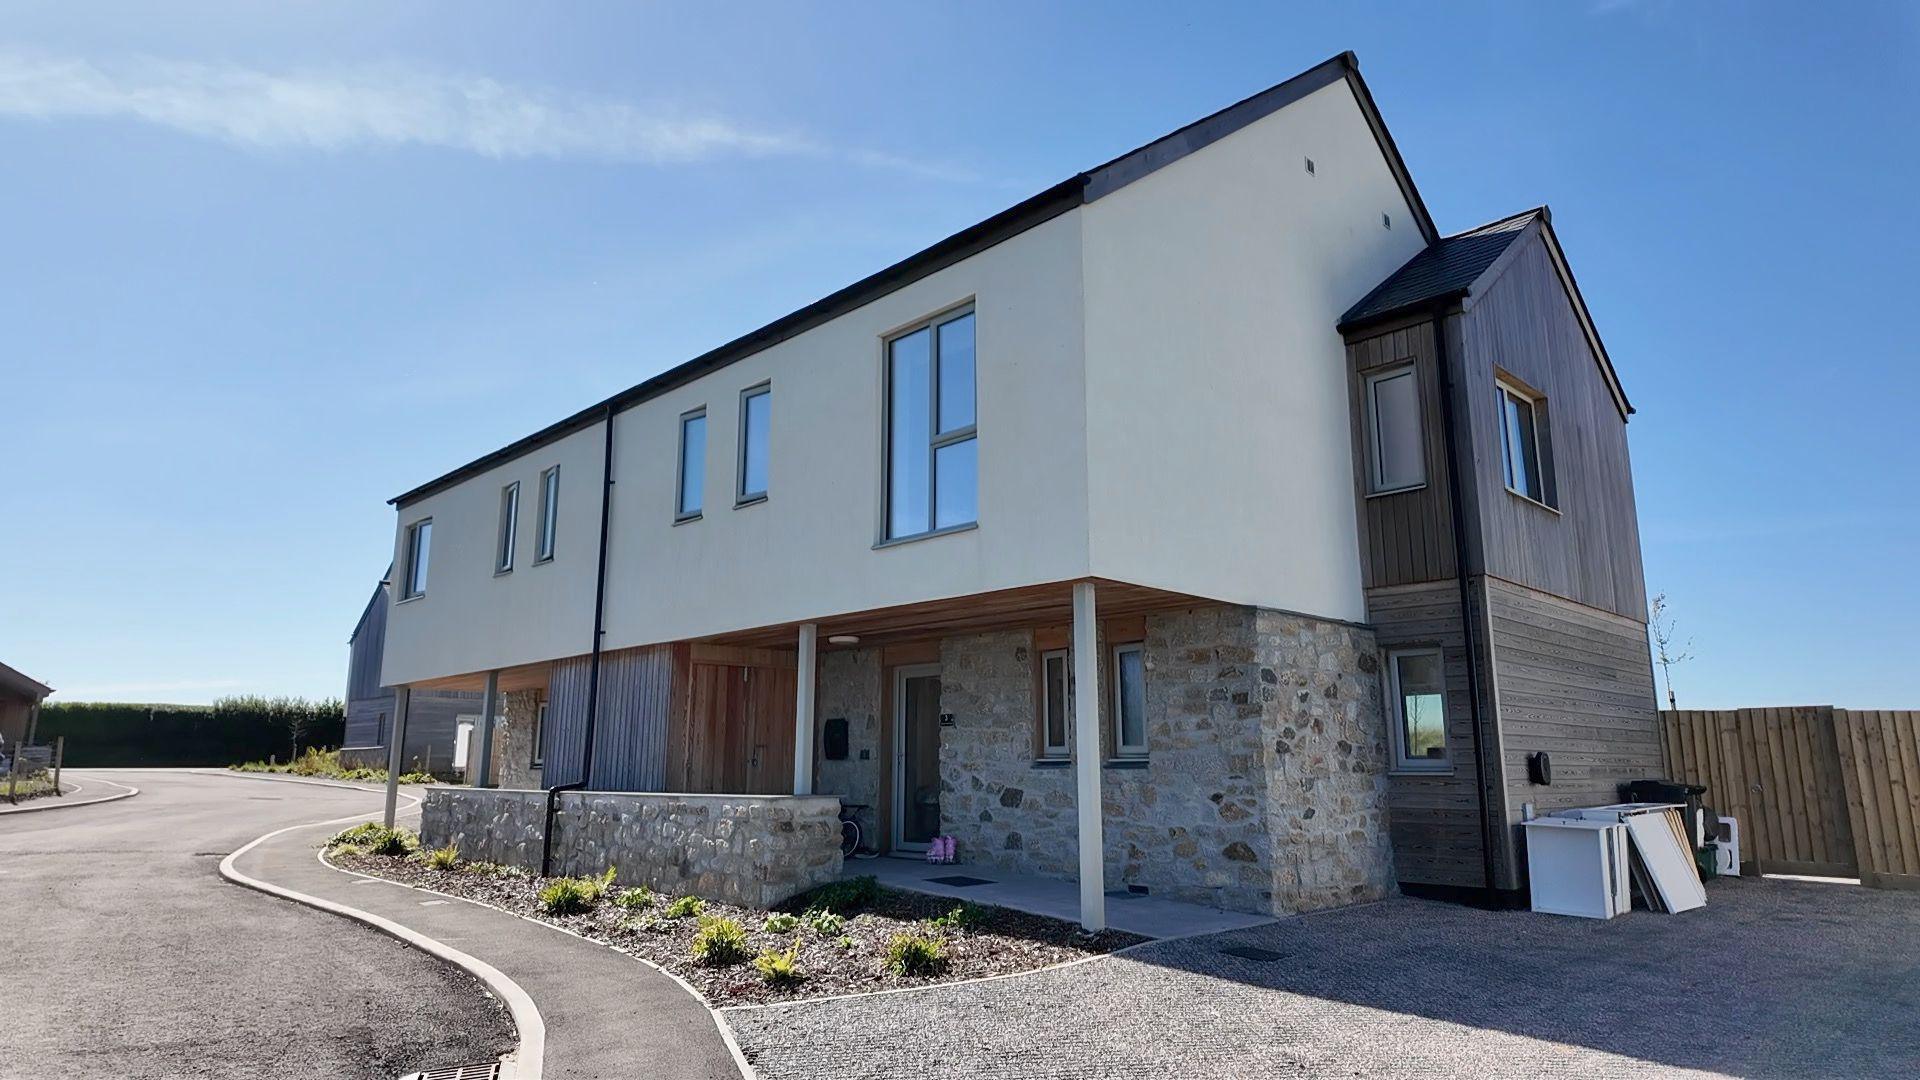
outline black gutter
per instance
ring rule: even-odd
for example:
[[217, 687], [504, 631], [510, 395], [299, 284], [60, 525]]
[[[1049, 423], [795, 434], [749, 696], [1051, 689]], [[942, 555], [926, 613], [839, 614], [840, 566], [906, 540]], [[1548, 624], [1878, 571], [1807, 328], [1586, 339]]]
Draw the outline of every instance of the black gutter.
[[547, 788], [541, 869], [541, 877], [550, 876], [553, 828], [559, 792], [585, 789], [591, 779], [597, 711], [598, 686], [604, 631], [604, 608], [610, 528], [610, 511], [613, 481], [612, 475], [615, 409], [610, 402], [604, 408], [605, 438], [604, 442], [603, 483], [593, 628], [582, 760], [579, 780]]
[[1449, 479], [1449, 493], [1463, 635], [1466, 647], [1472, 741], [1475, 764], [1477, 806], [1481, 833], [1484, 889], [1489, 906], [1496, 904], [1498, 896], [1494, 858], [1495, 835], [1487, 801], [1487, 768], [1482, 739], [1483, 716], [1479, 680], [1479, 646], [1475, 623], [1471, 615], [1470, 567], [1460, 469], [1459, 440], [1455, 425], [1454, 391], [1455, 385], [1447, 343], [1446, 324], [1454, 304], [1442, 302], [1433, 308], [1436, 359], [1441, 372], [1443, 429]]

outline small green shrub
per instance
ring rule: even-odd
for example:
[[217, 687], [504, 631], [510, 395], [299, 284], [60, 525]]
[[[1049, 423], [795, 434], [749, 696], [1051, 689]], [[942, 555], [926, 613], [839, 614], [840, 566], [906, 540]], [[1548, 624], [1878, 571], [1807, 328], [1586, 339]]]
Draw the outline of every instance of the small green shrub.
[[963, 902], [940, 916], [927, 920], [928, 925], [936, 930], [962, 932], [972, 930], [983, 924], [986, 918], [986, 911], [978, 905], [970, 902]]
[[811, 906], [842, 914], [852, 914], [869, 906], [878, 899], [881, 890], [874, 876], [863, 876], [831, 883], [814, 891], [810, 898]]
[[726, 966], [742, 962], [750, 956], [747, 933], [737, 920], [724, 917], [702, 917], [692, 942], [691, 951], [696, 960], [709, 966]]
[[704, 902], [697, 897], [689, 896], [682, 896], [670, 902], [665, 908], [664, 916], [669, 919], [677, 919], [701, 915], [704, 910]]
[[790, 985], [805, 980], [806, 974], [797, 962], [801, 943], [796, 939], [787, 950], [766, 949], [754, 960], [754, 966], [766, 983], [775, 986]]
[[767, 916], [762, 927], [765, 932], [775, 934], [784, 934], [792, 932], [800, 925], [800, 917], [787, 913], [774, 913]]
[[609, 866], [602, 874], [596, 877], [579, 879], [591, 890], [593, 902], [597, 902], [602, 899], [610, 892], [616, 877], [615, 867]]
[[852, 950], [856, 945], [855, 939], [850, 935], [843, 935], [836, 940], [835, 944], [840, 948], [844, 950]]
[[[436, 783], [436, 778], [430, 773], [414, 771], [400, 774], [399, 782], [403, 784], [425, 785]], [[378, 779], [384, 779], [384, 774]]]
[[844, 917], [831, 911], [818, 908], [809, 908], [802, 918], [814, 932], [824, 937], [832, 937], [843, 933], [846, 921]]
[[886, 950], [886, 967], [895, 974], [902, 976], [922, 976], [939, 974], [947, 965], [944, 944], [938, 937], [921, 934], [898, 934], [891, 939]]
[[654, 901], [654, 895], [650, 890], [643, 886], [622, 889], [614, 896], [613, 901], [618, 906], [628, 909], [641, 909], [650, 908]]
[[429, 867], [438, 870], [454, 870], [459, 864], [459, 850], [455, 844], [449, 844], [442, 847], [433, 849], [425, 854], [425, 861]]
[[538, 895], [539, 908], [545, 913], [553, 915], [579, 914], [591, 910], [598, 898], [591, 879], [573, 878], [556, 878], [542, 888]]
[[357, 852], [385, 856], [401, 856], [410, 854], [418, 848], [418, 838], [406, 830], [389, 828], [377, 822], [368, 822], [340, 831], [328, 839], [325, 849], [331, 852]]

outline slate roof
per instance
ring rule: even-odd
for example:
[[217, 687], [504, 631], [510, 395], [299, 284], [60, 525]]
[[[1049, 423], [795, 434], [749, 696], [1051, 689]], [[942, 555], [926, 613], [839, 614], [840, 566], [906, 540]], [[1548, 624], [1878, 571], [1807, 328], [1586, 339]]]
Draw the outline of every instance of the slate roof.
[[1338, 326], [1342, 329], [1403, 313], [1448, 297], [1464, 295], [1472, 285], [1533, 222], [1547, 215], [1542, 206], [1439, 240], [1422, 250], [1343, 315]]

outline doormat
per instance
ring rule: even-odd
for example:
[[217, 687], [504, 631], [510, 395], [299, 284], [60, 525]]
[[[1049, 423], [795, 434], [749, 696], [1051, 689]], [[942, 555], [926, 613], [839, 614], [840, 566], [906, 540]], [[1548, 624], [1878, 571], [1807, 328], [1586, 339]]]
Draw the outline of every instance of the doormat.
[[1234, 946], [1217, 950], [1222, 954], [1255, 962], [1266, 963], [1274, 962], [1285, 958], [1286, 954], [1252, 946]]
[[962, 875], [952, 875], [926, 879], [930, 883], [939, 884], [954, 887], [968, 887], [995, 884], [991, 880]]

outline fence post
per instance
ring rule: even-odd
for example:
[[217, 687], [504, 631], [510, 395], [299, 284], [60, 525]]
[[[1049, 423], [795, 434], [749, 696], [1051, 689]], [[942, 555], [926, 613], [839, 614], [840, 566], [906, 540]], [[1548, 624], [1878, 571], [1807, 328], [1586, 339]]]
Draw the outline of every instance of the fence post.
[[21, 754], [21, 748], [16, 745], [9, 763], [8, 772], [8, 802], [17, 804], [17, 796], [16, 792]]
[[60, 777], [64, 756], [64, 735], [56, 736], [53, 766], [53, 778], [56, 796], [63, 796], [64, 792], [60, 784]]

